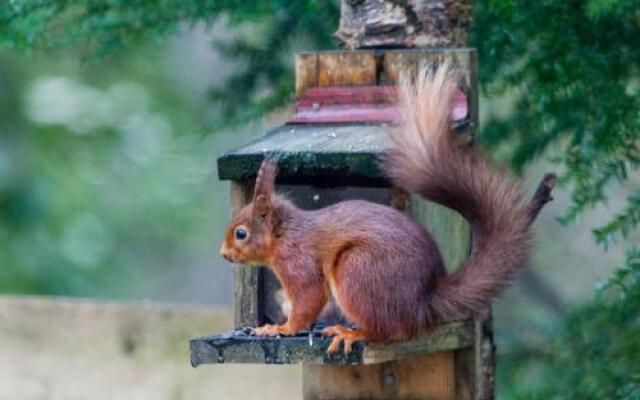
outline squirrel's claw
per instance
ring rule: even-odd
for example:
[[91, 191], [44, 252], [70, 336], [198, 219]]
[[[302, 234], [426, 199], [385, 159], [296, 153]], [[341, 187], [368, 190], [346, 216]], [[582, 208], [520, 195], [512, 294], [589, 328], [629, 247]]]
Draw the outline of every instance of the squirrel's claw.
[[334, 353], [338, 351], [341, 343], [344, 343], [344, 355], [348, 354], [352, 351], [353, 343], [367, 339], [362, 331], [359, 331], [350, 329], [340, 325], [335, 325], [325, 328], [322, 332], [323, 336], [331, 336], [333, 337], [332, 341], [327, 349], [328, 353]]

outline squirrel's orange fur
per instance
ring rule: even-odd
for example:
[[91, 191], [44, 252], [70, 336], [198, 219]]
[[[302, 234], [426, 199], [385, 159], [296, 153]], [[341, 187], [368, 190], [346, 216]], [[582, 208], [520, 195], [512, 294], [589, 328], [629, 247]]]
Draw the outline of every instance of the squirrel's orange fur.
[[[400, 95], [405, 112], [405, 126], [390, 134], [391, 149], [381, 157], [382, 165], [394, 184], [458, 211], [469, 221], [474, 236], [470, 258], [455, 272], [448, 275], [435, 242], [427, 231], [407, 215], [389, 207], [364, 201], [345, 201], [314, 211], [303, 211], [275, 192], [276, 165], [267, 159], [263, 164], [257, 178], [253, 200], [232, 219], [220, 253], [232, 262], [267, 265], [279, 279], [291, 302], [291, 311], [284, 325], [268, 325], [255, 330], [258, 335], [291, 335], [312, 325], [331, 295], [346, 318], [357, 326], [355, 330], [337, 326], [326, 328], [325, 333], [335, 337], [329, 351], [335, 351], [343, 341], [347, 353], [354, 341], [365, 339], [375, 341], [411, 339], [442, 319], [480, 310], [508, 283], [517, 269], [526, 263], [531, 240], [526, 213], [518, 185], [511, 183], [489, 166], [477, 151], [457, 143], [450, 129], [450, 106], [458, 78], [447, 63], [437, 68], [421, 71], [416, 78], [402, 80]], [[244, 231], [246, 237], [238, 238], [238, 230]]]

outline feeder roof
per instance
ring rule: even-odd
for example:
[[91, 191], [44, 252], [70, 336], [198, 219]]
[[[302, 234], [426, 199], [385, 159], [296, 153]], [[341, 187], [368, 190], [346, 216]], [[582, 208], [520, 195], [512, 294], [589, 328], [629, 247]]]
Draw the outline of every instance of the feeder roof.
[[277, 158], [279, 167], [279, 178], [289, 181], [306, 180], [313, 178], [346, 181], [352, 183], [384, 184], [384, 176], [377, 164], [377, 157], [387, 146], [385, 130], [393, 128], [388, 124], [285, 124], [268, 132], [254, 141], [238, 149], [229, 152], [218, 159], [218, 172], [221, 180], [245, 181], [254, 177], [265, 154], [272, 154]]
[[[379, 167], [377, 158], [388, 146], [386, 131], [394, 129], [393, 125], [376, 123], [345, 123], [341, 124], [286, 124], [269, 131], [262, 136], [244, 146], [225, 154], [218, 159], [218, 172], [220, 180], [245, 181], [254, 178], [265, 154], [272, 154], [277, 160], [279, 168], [279, 181], [290, 183], [308, 183], [334, 185], [353, 185], [384, 186], [389, 185], [384, 174]], [[454, 132], [471, 137], [473, 125], [468, 119], [453, 125]]]

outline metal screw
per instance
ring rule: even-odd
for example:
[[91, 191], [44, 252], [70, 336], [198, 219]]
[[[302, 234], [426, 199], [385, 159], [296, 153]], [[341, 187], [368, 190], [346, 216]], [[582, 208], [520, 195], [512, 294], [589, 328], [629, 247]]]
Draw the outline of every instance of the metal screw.
[[393, 386], [395, 383], [395, 377], [393, 373], [391, 371], [385, 370], [383, 374], [383, 382], [385, 386]]

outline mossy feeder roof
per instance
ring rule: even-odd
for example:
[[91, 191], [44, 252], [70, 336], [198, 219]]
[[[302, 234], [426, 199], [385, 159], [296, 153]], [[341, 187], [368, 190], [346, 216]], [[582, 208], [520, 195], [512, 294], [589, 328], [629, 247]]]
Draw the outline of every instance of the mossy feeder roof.
[[[245, 181], [254, 178], [265, 154], [271, 154], [277, 159], [279, 168], [279, 181], [287, 183], [307, 183], [335, 185], [339, 184], [356, 185], [387, 186], [388, 182], [378, 163], [378, 157], [389, 145], [386, 132], [395, 128], [390, 124], [375, 124], [352, 123], [348, 124], [286, 124], [269, 131], [257, 139], [238, 149], [228, 152], [218, 159], [218, 173], [221, 180]], [[454, 124], [454, 130], [459, 134], [468, 133], [473, 127], [469, 120]]]
[[285, 124], [268, 132], [254, 141], [238, 149], [227, 153], [218, 159], [218, 172], [221, 180], [245, 181], [254, 177], [265, 154], [272, 154], [278, 161], [280, 171], [279, 178], [290, 181], [309, 179], [348, 181], [348, 183], [383, 184], [385, 179], [377, 163], [377, 157], [388, 145], [385, 130], [392, 129], [390, 125], [376, 124]]

